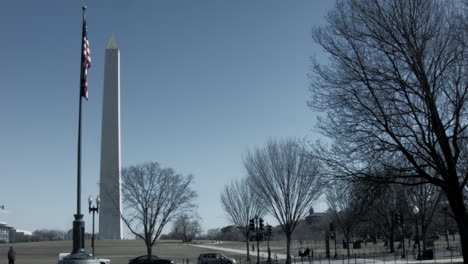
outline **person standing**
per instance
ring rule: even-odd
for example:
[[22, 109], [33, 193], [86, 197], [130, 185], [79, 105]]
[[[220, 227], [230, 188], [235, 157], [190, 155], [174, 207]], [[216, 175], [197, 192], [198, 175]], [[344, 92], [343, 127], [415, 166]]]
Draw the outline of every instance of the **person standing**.
[[10, 248], [8, 252], [8, 263], [10, 264], [14, 264], [15, 262], [16, 253], [11, 245]]
[[301, 263], [303, 260], [304, 255], [305, 257], [305, 248], [301, 246], [300, 250], [299, 251], [299, 255], [301, 258]]

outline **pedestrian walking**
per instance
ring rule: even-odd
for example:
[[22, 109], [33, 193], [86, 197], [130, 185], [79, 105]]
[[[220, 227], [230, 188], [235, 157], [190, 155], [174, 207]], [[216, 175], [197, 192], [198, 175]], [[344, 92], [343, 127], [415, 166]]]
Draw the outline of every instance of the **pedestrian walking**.
[[14, 264], [15, 262], [16, 253], [11, 245], [10, 248], [8, 252], [8, 263], [10, 264]]

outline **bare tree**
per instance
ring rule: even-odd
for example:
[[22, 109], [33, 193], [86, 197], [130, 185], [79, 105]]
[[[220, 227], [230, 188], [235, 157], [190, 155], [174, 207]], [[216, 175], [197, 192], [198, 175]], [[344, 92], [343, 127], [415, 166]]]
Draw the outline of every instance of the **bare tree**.
[[[340, 0], [327, 17], [328, 24], [313, 31], [314, 38], [330, 56], [330, 64], [326, 66], [315, 63], [311, 86], [312, 98], [308, 103], [315, 109], [327, 112], [320, 124], [321, 131], [333, 140], [332, 152], [334, 157], [327, 159], [335, 170], [352, 177], [389, 183], [412, 184], [430, 183], [439, 186], [446, 195], [457, 222], [462, 242], [464, 259], [468, 260], [468, 214], [462, 195], [467, 186], [468, 176], [467, 169], [468, 109], [467, 104], [468, 88], [467, 59], [467, 45], [468, 33], [459, 22], [464, 20], [466, 24], [466, 8], [461, 1], [415, 0]], [[376, 167], [392, 169], [395, 173], [385, 178], [374, 177], [368, 169]]]
[[[408, 200], [403, 187], [399, 185], [392, 184], [383, 186], [383, 185], [374, 185], [379, 191], [373, 193], [375, 194], [368, 197], [372, 200], [369, 210], [365, 216], [365, 220], [373, 224], [379, 232], [383, 234], [389, 245], [390, 254], [391, 253], [395, 252], [394, 244], [396, 232], [399, 226], [396, 220], [397, 213], [398, 214], [402, 215], [399, 217], [404, 218], [403, 213], [407, 211]], [[400, 233], [405, 233], [402, 229]]]
[[220, 232], [220, 228], [215, 228], [211, 229], [208, 229], [205, 235], [205, 238], [211, 240], [218, 240], [219, 235], [221, 231]]
[[426, 250], [426, 241], [427, 233], [431, 227], [434, 216], [437, 212], [439, 208], [438, 207], [442, 197], [442, 195], [439, 188], [434, 185], [425, 184], [423, 185], [413, 186], [407, 190], [407, 196], [410, 198], [411, 204], [417, 206], [419, 210], [419, 212], [417, 216], [419, 220], [419, 224], [421, 227], [421, 237], [423, 244], [423, 249]]
[[39, 229], [34, 231], [33, 232], [33, 239], [37, 241], [50, 241], [65, 240], [67, 234], [65, 231], [54, 229]]
[[329, 185], [326, 194], [326, 200], [329, 207], [329, 211], [330, 219], [343, 234], [346, 241], [348, 258], [350, 255], [350, 251], [349, 244], [354, 233], [356, 226], [363, 220], [363, 216], [367, 211], [368, 206], [370, 202], [369, 198], [376, 195], [369, 195], [369, 190], [364, 190], [363, 185], [341, 181]]
[[263, 204], [259, 202], [255, 194], [247, 183], [247, 179], [241, 179], [241, 180], [232, 182], [230, 185], [226, 185], [224, 191], [221, 195], [221, 203], [224, 210], [227, 215], [229, 220], [232, 224], [236, 225], [244, 237], [246, 242], [247, 256], [247, 260], [250, 260], [249, 235], [250, 237], [249, 220], [256, 216], [261, 217], [265, 214], [265, 208]]
[[316, 159], [312, 159], [306, 155], [306, 151], [302, 148], [293, 140], [286, 140], [284, 141], [272, 141], [268, 142], [265, 148], [256, 150], [248, 153], [244, 161], [244, 165], [248, 173], [250, 182], [253, 189], [257, 194], [261, 202], [265, 204], [266, 208], [278, 221], [286, 236], [287, 245], [287, 258], [286, 263], [291, 263], [290, 249], [291, 243], [291, 235], [300, 220], [304, 217], [308, 210], [321, 194], [324, 183], [320, 177], [319, 164]]
[[183, 243], [184, 242], [192, 242], [193, 239], [202, 232], [202, 229], [200, 224], [196, 217], [188, 215], [189, 214], [182, 214], [175, 220], [172, 232], [170, 233], [168, 237], [172, 238], [181, 239]]
[[171, 168], [161, 168], [159, 164], [155, 162], [144, 163], [144, 164], [127, 167], [122, 170], [122, 190], [123, 202], [126, 209], [125, 215], [122, 215], [122, 220], [133, 234], [145, 241], [147, 254], [151, 255], [153, 246], [167, 223], [178, 217], [182, 214], [190, 211], [193, 207], [192, 201], [197, 195], [191, 188], [193, 176], [185, 176], [178, 174]]

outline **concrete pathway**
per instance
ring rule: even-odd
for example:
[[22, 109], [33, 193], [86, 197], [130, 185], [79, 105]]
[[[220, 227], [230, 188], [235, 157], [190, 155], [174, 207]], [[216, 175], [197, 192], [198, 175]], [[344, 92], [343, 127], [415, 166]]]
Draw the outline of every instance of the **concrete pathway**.
[[[191, 246], [202, 248], [211, 249], [216, 250], [229, 252], [241, 254], [247, 254], [245, 249], [237, 249], [222, 247], [212, 245], [202, 244], [191, 244]], [[285, 254], [273, 254], [273, 252], [271, 257], [274, 258], [275, 256], [276, 255], [277, 259], [286, 259], [286, 255]], [[268, 253], [266, 252], [260, 251], [260, 257], [262, 258], [266, 258], [268, 257]], [[257, 251], [253, 252], [251, 250], [251, 256], [257, 256]]]
[[[325, 259], [320, 261], [316, 260], [310, 262], [312, 264], [322, 263], [325, 264], [339, 264], [370, 263], [380, 263], [409, 264], [417, 264], [440, 263], [463, 263], [463, 258], [454, 258], [451, 260], [450, 258], [448, 259], [426, 260], [422, 261], [414, 260], [402, 260], [384, 261], [372, 259], [356, 259], [344, 260], [331, 260], [329, 261]], [[246, 254], [246, 250], [229, 248], [212, 245], [202, 244], [191, 244], [191, 246], [228, 252], [242, 254]], [[278, 260], [282, 260], [286, 259], [286, 254], [272, 254], [272, 258], [275, 259], [275, 255]], [[268, 253], [260, 251], [261, 258], [265, 259], [268, 257]], [[296, 264], [309, 264], [309, 260], [301, 262], [296, 259]], [[254, 260], [256, 258], [256, 250], [252, 256], [255, 256]]]

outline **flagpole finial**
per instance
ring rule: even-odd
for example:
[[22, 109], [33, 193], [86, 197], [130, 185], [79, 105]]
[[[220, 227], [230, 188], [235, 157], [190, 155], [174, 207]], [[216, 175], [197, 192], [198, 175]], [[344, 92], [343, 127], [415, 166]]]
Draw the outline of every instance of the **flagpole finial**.
[[82, 6], [83, 16], [83, 21], [84, 19], [85, 21], [86, 13], [87, 6], [85, 5]]

